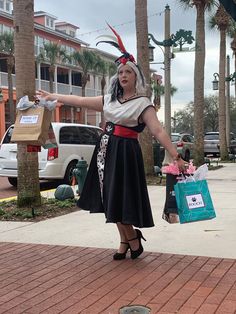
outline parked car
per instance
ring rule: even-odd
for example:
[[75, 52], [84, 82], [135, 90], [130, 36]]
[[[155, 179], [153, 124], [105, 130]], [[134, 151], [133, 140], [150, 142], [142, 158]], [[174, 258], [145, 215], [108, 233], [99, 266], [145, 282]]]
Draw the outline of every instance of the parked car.
[[[78, 162], [82, 157], [89, 165], [94, 148], [102, 132], [100, 128], [95, 126], [72, 123], [55, 123], [52, 124], [58, 146], [57, 148], [45, 149], [41, 148], [41, 152], [38, 153], [39, 159], [39, 179], [54, 180], [56, 179], [63, 180], [64, 183], [69, 184], [72, 182], [72, 172]], [[0, 149], [0, 176], [8, 177], [8, 180], [11, 185], [16, 186], [17, 184], [17, 144], [11, 142], [11, 137], [14, 126], [13, 124], [8, 129], [2, 139]]]
[[189, 162], [191, 158], [193, 158], [194, 141], [194, 137], [190, 134], [186, 133], [172, 133], [171, 136], [171, 140], [174, 145], [176, 145], [176, 146], [178, 153], [180, 153], [185, 161]]
[[[194, 141], [194, 137], [190, 134], [186, 133], [172, 133], [171, 135], [171, 139], [172, 143], [176, 146], [178, 153], [180, 153], [185, 161], [189, 162], [191, 158], [193, 158]], [[154, 165], [160, 167], [161, 167], [162, 163], [164, 159], [165, 151], [164, 147], [159, 144], [156, 140], [153, 140], [154, 161]]]
[[[206, 132], [204, 138], [204, 154], [207, 155], [219, 156], [220, 152], [220, 147], [219, 132]], [[236, 154], [236, 139], [233, 133], [230, 133], [230, 142], [229, 153]]]

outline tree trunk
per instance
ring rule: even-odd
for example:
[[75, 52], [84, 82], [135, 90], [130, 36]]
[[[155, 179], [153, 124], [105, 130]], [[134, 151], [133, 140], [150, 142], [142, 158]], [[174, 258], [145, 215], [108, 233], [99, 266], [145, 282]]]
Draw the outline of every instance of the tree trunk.
[[[55, 70], [55, 66], [51, 65], [49, 67], [49, 89], [50, 93], [54, 93], [54, 80]], [[55, 113], [56, 112], [52, 111], [52, 121], [55, 121]]]
[[[34, 47], [34, 0], [13, 0], [14, 18], [14, 34], [15, 56], [16, 80], [16, 85], [17, 99], [18, 99], [25, 95], [28, 95], [30, 100], [34, 100], [35, 90], [35, 70]], [[38, 153], [27, 153], [27, 146], [22, 144], [18, 144], [18, 150], [17, 154], [18, 158], [18, 183], [17, 187], [18, 191], [18, 196], [17, 200], [19, 208], [25, 205], [32, 206], [41, 204], [41, 199], [39, 183], [38, 162]]]
[[[234, 73], [236, 73], [236, 33], [235, 35], [232, 42], [231, 43], [231, 48], [233, 52], [234, 60]], [[234, 84], [234, 96], [236, 99], [236, 79], [235, 77]]]
[[194, 78], [194, 137], [195, 141], [194, 150], [194, 163], [197, 167], [204, 163], [204, 121], [203, 117], [204, 107], [204, 79], [205, 57], [205, 16], [204, 18], [205, 9], [204, 4], [198, 4], [196, 7], [197, 11], [196, 28], [196, 48], [195, 55]]
[[50, 93], [53, 93], [54, 92], [54, 88], [53, 84], [54, 80], [54, 73], [55, 67], [53, 66], [49, 66], [49, 89]]
[[226, 64], [226, 30], [221, 28], [220, 33], [220, 46], [219, 67], [219, 128], [220, 150], [220, 154], [221, 160], [227, 160], [229, 156], [228, 155], [227, 143], [226, 138], [226, 105], [225, 88], [225, 84], [226, 70], [225, 72]]
[[[137, 49], [137, 62], [142, 69], [144, 75], [149, 87], [148, 92], [148, 96], [151, 97], [150, 80], [149, 55], [148, 46], [148, 36], [147, 13], [147, 0], [135, 0], [135, 13], [136, 27]], [[145, 174], [153, 174], [154, 168], [153, 152], [152, 141], [152, 137], [147, 128], [141, 133], [140, 139], [139, 137], [142, 150], [144, 162], [145, 170]]]
[[13, 124], [15, 121], [15, 106], [13, 98], [13, 84], [12, 75], [14, 64], [14, 58], [11, 54], [7, 59], [7, 63], [8, 79], [8, 101], [10, 113], [10, 124]]
[[[236, 73], [236, 52], [234, 52], [234, 70], [235, 72], [233, 73]], [[236, 100], [236, 77], [234, 83], [234, 90], [235, 88], [234, 92], [234, 96]]]
[[[83, 97], [87, 96], [85, 94], [85, 90], [87, 82], [87, 74], [82, 74], [82, 97]], [[85, 124], [85, 119], [86, 109], [81, 107], [80, 108], [80, 123]]]

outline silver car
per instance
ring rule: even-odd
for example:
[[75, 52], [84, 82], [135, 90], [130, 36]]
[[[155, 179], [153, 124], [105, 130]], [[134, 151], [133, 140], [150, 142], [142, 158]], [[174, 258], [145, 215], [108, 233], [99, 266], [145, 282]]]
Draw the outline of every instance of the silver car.
[[[219, 156], [220, 152], [220, 147], [219, 132], [206, 132], [204, 138], [204, 154], [207, 155]], [[236, 140], [233, 133], [230, 133], [230, 142], [229, 153], [236, 154]]]
[[172, 133], [171, 135], [171, 139], [172, 143], [176, 146], [178, 153], [180, 153], [185, 161], [189, 162], [189, 160], [193, 158], [194, 142], [194, 138], [191, 134], [185, 133]]

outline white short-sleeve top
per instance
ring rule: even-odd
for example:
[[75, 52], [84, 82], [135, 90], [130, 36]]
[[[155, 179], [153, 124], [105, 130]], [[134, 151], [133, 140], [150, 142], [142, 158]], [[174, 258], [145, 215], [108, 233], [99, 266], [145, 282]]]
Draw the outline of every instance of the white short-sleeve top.
[[138, 96], [123, 102], [118, 101], [120, 100], [111, 101], [111, 94], [104, 95], [104, 104], [103, 108], [105, 121], [129, 127], [133, 127], [137, 126], [140, 122], [139, 121], [140, 116], [145, 109], [150, 106], [154, 107], [151, 102], [149, 98], [145, 96]]

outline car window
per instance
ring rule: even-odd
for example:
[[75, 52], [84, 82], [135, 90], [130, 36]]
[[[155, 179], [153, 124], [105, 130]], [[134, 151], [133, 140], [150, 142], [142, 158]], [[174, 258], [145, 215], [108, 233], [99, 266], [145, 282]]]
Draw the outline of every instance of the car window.
[[90, 145], [96, 145], [96, 142], [97, 144], [99, 138], [99, 134], [96, 129], [92, 128], [79, 127], [79, 140], [81, 144]]
[[185, 138], [186, 136], [186, 140], [184, 141], [191, 143], [195, 142], [194, 141], [193, 137], [190, 135], [186, 135]]
[[180, 140], [180, 136], [178, 135], [173, 135], [172, 133], [171, 137], [171, 141], [174, 142], [178, 142]]
[[71, 126], [61, 127], [59, 138], [59, 142], [62, 144], [72, 144], [95, 145], [98, 141], [100, 134], [101, 134], [98, 129], [94, 128], [84, 127]]
[[183, 135], [182, 140], [184, 142], [189, 142], [188, 137], [187, 135]]
[[97, 134], [98, 138], [98, 140], [103, 132], [103, 131], [104, 130], [95, 128], [93, 129], [96, 134]]
[[2, 143], [5, 144], [6, 144], [10, 143], [13, 130], [13, 127], [10, 127], [6, 133]]
[[204, 138], [206, 140], [219, 140], [219, 134], [206, 134]]
[[59, 138], [59, 142], [62, 144], [80, 144], [76, 142], [79, 140], [78, 139], [78, 134], [77, 136], [78, 130], [77, 132], [77, 127], [73, 126], [65, 126], [67, 127], [62, 127], [60, 130]]

